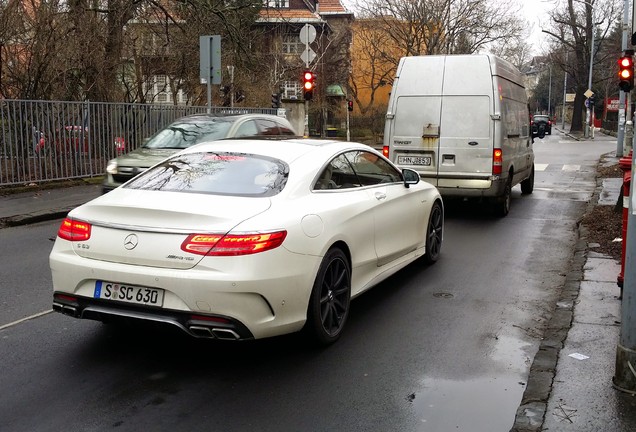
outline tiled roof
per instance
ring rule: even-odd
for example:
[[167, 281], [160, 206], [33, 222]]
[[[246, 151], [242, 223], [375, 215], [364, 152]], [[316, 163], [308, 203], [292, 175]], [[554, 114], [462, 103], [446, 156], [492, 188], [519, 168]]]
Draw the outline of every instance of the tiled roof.
[[264, 8], [259, 11], [260, 17], [266, 19], [319, 19], [319, 16], [317, 14], [313, 13], [306, 9], [292, 9], [294, 10], [286, 9]]
[[318, 0], [319, 12], [348, 12], [346, 8], [343, 5], [340, 0]]

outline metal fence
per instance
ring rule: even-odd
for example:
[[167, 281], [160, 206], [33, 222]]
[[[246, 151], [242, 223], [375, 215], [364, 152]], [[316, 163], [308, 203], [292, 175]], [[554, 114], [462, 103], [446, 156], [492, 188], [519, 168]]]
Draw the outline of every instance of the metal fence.
[[[142, 145], [144, 140], [178, 118], [190, 114], [208, 112], [208, 106], [187, 106], [111, 103], [14, 100], [0, 100], [0, 186], [98, 176], [103, 175], [107, 162], [118, 155], [135, 149]], [[213, 107], [209, 110], [214, 113], [259, 113], [276, 114], [277, 110], [270, 108], [241, 108]]]

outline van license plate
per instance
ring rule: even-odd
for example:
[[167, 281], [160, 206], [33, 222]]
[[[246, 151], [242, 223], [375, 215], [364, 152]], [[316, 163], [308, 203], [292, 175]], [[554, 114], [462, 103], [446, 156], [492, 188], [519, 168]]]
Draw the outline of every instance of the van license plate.
[[431, 156], [398, 156], [398, 161], [396, 162], [400, 165], [410, 165], [431, 166]]

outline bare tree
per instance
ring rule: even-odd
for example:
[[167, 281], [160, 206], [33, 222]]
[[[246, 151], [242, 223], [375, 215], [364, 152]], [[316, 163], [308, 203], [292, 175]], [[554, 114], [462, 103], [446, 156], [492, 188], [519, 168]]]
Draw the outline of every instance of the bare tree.
[[372, 18], [378, 21], [378, 30], [382, 30], [392, 40], [391, 49], [399, 48], [401, 56], [435, 54], [468, 54], [477, 52], [491, 44], [516, 37], [523, 22], [517, 17], [521, 5], [511, 0], [400, 0], [389, 2], [382, 0], [370, 0], [366, 2], [359, 1], [356, 6], [362, 18]]
[[[592, 71], [603, 63], [607, 61], [606, 56], [596, 54], [605, 52], [603, 48], [614, 25], [619, 18], [619, 0], [555, 0], [555, 9], [551, 14], [552, 28], [542, 30], [552, 37], [552, 60], [563, 70], [568, 74], [571, 84], [575, 89], [575, 96], [570, 133], [580, 133], [583, 129], [583, 119], [584, 105], [586, 97], [584, 93], [588, 90], [590, 66], [592, 64]], [[591, 86], [603, 79], [602, 74], [594, 74]], [[594, 55], [592, 59], [592, 40], [595, 40]]]
[[384, 0], [359, 0], [356, 6], [360, 20], [355, 24], [354, 47], [356, 54], [350, 85], [356, 102], [362, 113], [376, 109], [375, 98], [378, 93], [383, 91], [383, 86], [392, 83], [400, 58], [404, 56], [446, 54], [468, 54], [495, 49], [512, 57], [513, 52], [521, 47], [523, 55], [517, 55], [516, 64], [520, 64], [527, 57], [528, 47], [522, 43], [522, 29], [526, 27], [519, 17], [520, 4], [512, 0], [396, 0], [388, 2]]

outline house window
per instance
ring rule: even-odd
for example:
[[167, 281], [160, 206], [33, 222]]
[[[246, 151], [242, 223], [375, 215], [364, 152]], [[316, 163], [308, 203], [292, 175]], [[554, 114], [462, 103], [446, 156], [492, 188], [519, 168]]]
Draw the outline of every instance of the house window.
[[283, 84], [283, 94], [282, 99], [299, 99], [300, 97], [301, 85], [299, 81], [285, 81]]
[[265, 4], [270, 8], [289, 8], [289, 0], [264, 0]]
[[[144, 90], [146, 94], [146, 100], [157, 103], [168, 103], [172, 104], [175, 100], [179, 104], [185, 104], [188, 98], [183, 89], [178, 89], [173, 99], [173, 95], [172, 82], [168, 76], [164, 75], [153, 75], [146, 78], [144, 82]], [[178, 82], [174, 82], [178, 86]]]
[[282, 54], [299, 54], [303, 52], [304, 46], [300, 40], [298, 34], [284, 34], [282, 38]]

